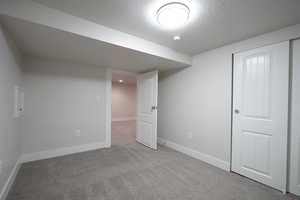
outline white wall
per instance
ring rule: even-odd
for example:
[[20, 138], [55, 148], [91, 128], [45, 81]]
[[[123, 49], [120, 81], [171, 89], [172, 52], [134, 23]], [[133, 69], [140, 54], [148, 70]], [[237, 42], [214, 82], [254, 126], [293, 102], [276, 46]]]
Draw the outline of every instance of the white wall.
[[[262, 35], [257, 37], [203, 53], [194, 57], [192, 67], [177, 71], [169, 72], [162, 74], [159, 79], [158, 122], [158, 136], [165, 140], [170, 141], [183, 147], [199, 153], [206, 161], [219, 166], [223, 166], [228, 170], [230, 165], [231, 139], [231, 98], [232, 94], [231, 90], [232, 72], [232, 54], [237, 52], [292, 39], [300, 36], [300, 24], [274, 32]], [[224, 162], [228, 165], [223, 165]]]
[[231, 70], [230, 66], [231, 58], [230, 54], [223, 50], [219, 50], [205, 53], [194, 58], [192, 67], [179, 71], [162, 75], [159, 82], [158, 117], [158, 135], [164, 139], [214, 157], [223, 161], [230, 161], [230, 123], [231, 87]]
[[112, 121], [120, 121], [128, 119], [135, 119], [136, 117], [136, 108], [137, 104], [136, 99], [136, 85], [134, 84], [126, 84], [114, 82], [112, 84]]
[[19, 127], [20, 118], [14, 118], [14, 87], [20, 84], [20, 64], [19, 66], [20, 57], [16, 49], [12, 43], [12, 41], [8, 39], [1, 26], [0, 27], [0, 159], [2, 162], [2, 173], [0, 173], [0, 200], [2, 195], [6, 195], [1, 192], [11, 173], [16, 163], [19, 158], [21, 153], [20, 142], [20, 131]]
[[294, 194], [300, 195], [300, 125], [299, 121], [300, 117], [300, 39], [293, 41], [292, 46], [292, 66], [293, 64], [292, 73], [293, 77], [292, 84], [292, 88], [291, 109], [291, 145], [290, 168], [290, 191], [296, 193]]
[[[27, 58], [24, 63], [23, 83], [25, 91], [25, 107], [23, 127], [24, 131], [22, 139], [22, 147], [25, 154], [43, 151], [51, 151], [67, 147], [74, 147], [87, 144], [100, 143], [105, 143], [106, 117], [106, 92], [105, 69], [91, 66], [87, 66], [56, 62]], [[80, 134], [75, 130], [81, 130]]]

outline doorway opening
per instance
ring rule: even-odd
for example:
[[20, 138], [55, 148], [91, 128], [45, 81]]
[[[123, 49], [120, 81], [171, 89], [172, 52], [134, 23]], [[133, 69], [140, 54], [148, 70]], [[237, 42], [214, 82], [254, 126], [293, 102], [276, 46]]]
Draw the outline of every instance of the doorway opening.
[[127, 145], [132, 144], [136, 142], [136, 130], [137, 108], [137, 81], [136, 74], [131, 73], [127, 72], [117, 71], [112, 71], [112, 85], [111, 90], [112, 88], [111, 98], [112, 102], [111, 119], [111, 142], [112, 146], [121, 145]]

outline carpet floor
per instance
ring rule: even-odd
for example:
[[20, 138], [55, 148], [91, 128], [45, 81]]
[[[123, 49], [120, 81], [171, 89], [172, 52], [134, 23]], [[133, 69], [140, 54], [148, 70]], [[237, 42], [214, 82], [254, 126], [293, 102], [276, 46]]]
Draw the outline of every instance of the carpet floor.
[[18, 174], [15, 182], [8, 196], [7, 200], [288, 200], [295, 200], [299, 198], [288, 195], [284, 195], [278, 191], [233, 173], [226, 172], [168, 148], [160, 145], [157, 151], [152, 150], [134, 142], [120, 145], [116, 144], [111, 148], [92, 151], [43, 160], [23, 164]]

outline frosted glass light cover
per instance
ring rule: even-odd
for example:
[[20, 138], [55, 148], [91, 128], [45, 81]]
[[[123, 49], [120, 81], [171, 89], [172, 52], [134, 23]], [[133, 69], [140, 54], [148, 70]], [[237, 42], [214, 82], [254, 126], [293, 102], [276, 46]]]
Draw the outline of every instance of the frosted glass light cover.
[[189, 15], [190, 11], [188, 7], [185, 4], [177, 2], [173, 2], [175, 3], [170, 3], [166, 4], [159, 8], [159, 9], [157, 12], [157, 20], [160, 25], [167, 29], [176, 29], [181, 27], [185, 25], [187, 22], [189, 18]]

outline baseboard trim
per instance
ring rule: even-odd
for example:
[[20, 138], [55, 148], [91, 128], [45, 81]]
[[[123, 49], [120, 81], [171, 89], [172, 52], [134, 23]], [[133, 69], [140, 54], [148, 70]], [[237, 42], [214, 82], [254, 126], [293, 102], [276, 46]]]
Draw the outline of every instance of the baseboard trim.
[[166, 146], [166, 140], [160, 137], [157, 138], [157, 143], [161, 145]]
[[80, 145], [79, 146], [67, 147], [51, 150], [38, 152], [26, 154], [23, 154], [21, 157], [21, 163], [24, 163], [33, 161], [40, 160], [57, 157], [67, 155], [83, 152], [88, 151], [100, 149], [107, 147], [107, 146], [104, 142], [102, 143], [95, 143]]
[[18, 160], [15, 165], [8, 178], [5, 184], [2, 189], [1, 193], [0, 194], [0, 200], [4, 200], [6, 199], [9, 192], [14, 182], [21, 165], [20, 162], [21, 164], [20, 160]]
[[166, 140], [162, 138], [158, 138], [158, 143], [185, 154], [190, 156], [194, 158], [202, 161], [226, 171], [230, 171], [230, 163], [217, 158], [207, 154], [202, 153], [198, 151], [192, 150], [194, 149], [188, 148], [170, 141]]
[[132, 121], [136, 120], [136, 117], [124, 117], [122, 118], [114, 118], [113, 117], [112, 122], [119, 122], [128, 121]]

